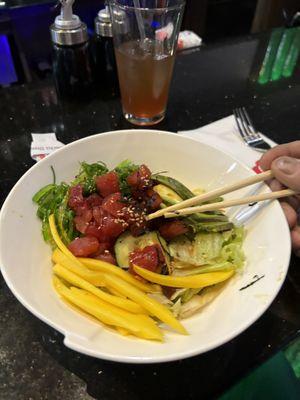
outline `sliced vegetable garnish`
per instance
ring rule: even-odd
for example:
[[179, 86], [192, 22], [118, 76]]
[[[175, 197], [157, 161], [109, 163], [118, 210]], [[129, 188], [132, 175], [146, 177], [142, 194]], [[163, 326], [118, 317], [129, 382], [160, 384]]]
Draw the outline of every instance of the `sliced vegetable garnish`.
[[70, 302], [96, 318], [102, 322], [111, 326], [120, 327], [131, 332], [135, 335], [147, 339], [162, 340], [162, 334], [159, 329], [154, 323], [152, 323], [150, 318], [145, 320], [146, 316], [141, 316], [127, 312], [101, 300], [98, 298], [83, 290], [72, 287], [70, 289], [65, 286], [60, 279], [54, 276], [53, 279], [53, 283], [56, 291]]
[[116, 290], [110, 287], [108, 289], [110, 293], [116, 296], [123, 298], [127, 298], [126, 296], [120, 293]]
[[52, 261], [56, 264], [60, 264], [66, 268], [73, 273], [79, 276], [95, 286], [105, 286], [105, 285], [103, 281], [103, 276], [97, 272], [91, 271], [85, 266], [81, 265], [77, 265], [74, 261], [67, 257], [62, 251], [57, 248], [52, 254]]
[[81, 299], [65, 285], [62, 282], [58, 277], [54, 276], [53, 279], [53, 284], [57, 292], [72, 303], [79, 307], [90, 314], [94, 316], [102, 322], [109, 324], [109, 325], [120, 326], [133, 332], [137, 332], [138, 328], [132, 324], [128, 323], [128, 321], [116, 313], [112, 314], [110, 309], [104, 301], [101, 308], [99, 305], [100, 300], [98, 298], [98, 305], [96, 302], [94, 305], [88, 304], [81, 298]]
[[109, 303], [126, 310], [133, 313], [143, 313], [145, 312], [143, 308], [129, 299], [123, 299], [119, 297], [110, 294], [96, 287], [78, 276], [70, 271], [59, 264], [56, 264], [53, 268], [54, 273], [69, 283], [87, 291], [93, 294], [103, 300]]
[[147, 310], [152, 315], [153, 315], [180, 333], [187, 334], [187, 332], [183, 325], [173, 316], [169, 309], [158, 302], [140, 290], [133, 286], [116, 276], [112, 276], [108, 274], [104, 274], [106, 284], [112, 287], [125, 295], [133, 300]]
[[106, 273], [110, 273], [117, 276], [127, 282], [141, 290], [145, 292], [157, 292], [157, 288], [152, 285], [144, 283], [138, 280], [131, 275], [127, 272], [116, 266], [105, 262], [104, 261], [87, 258], [79, 258], [78, 260], [84, 265], [90, 269], [97, 271]]
[[122, 336], [126, 336], [130, 335], [130, 332], [124, 328], [118, 327], [116, 327], [116, 329]]
[[222, 272], [215, 272], [190, 276], [178, 277], [180, 276], [168, 276], [155, 273], [135, 265], [133, 267], [136, 273], [145, 279], [151, 282], [159, 284], [165, 286], [180, 288], [199, 288], [208, 286], [216, 284], [226, 280], [230, 278], [234, 274], [234, 270]]
[[[133, 331], [135, 335], [145, 339], [149, 339], [161, 341], [163, 340], [163, 336], [162, 332], [151, 317], [141, 314], [133, 314], [126, 311], [118, 308], [110, 304], [107, 304], [92, 294], [78, 288], [72, 287], [71, 290], [74, 293], [80, 298], [82, 298], [86, 303], [91, 305], [96, 304], [101, 308], [104, 306], [110, 309], [112, 313], [122, 316], [129, 322], [133, 323], [137, 329]], [[128, 327], [123, 329], [130, 330], [128, 325]]]

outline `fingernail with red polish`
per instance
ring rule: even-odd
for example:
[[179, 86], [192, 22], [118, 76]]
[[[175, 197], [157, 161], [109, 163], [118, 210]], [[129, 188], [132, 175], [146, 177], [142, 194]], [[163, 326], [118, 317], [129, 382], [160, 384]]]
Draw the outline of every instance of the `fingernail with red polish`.
[[263, 172], [263, 170], [260, 165], [258, 160], [257, 162], [256, 160], [255, 166], [252, 168], [254, 172], [259, 173]]

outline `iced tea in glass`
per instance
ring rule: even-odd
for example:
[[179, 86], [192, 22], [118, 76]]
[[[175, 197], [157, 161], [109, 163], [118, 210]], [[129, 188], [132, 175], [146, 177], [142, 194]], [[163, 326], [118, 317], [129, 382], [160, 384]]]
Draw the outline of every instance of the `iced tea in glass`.
[[164, 118], [172, 75], [178, 36], [184, 5], [184, 0], [136, 0], [132, 1], [118, 0], [111, 0], [110, 5], [112, 18], [115, 49], [121, 94], [123, 111], [125, 118], [136, 125], [152, 125], [158, 123]]

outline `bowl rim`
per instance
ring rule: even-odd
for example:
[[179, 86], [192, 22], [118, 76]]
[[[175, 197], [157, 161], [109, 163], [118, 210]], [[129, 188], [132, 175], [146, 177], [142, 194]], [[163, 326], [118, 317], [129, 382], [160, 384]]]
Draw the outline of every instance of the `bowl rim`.
[[[90, 135], [67, 144], [30, 167], [18, 180], [14, 185], [7, 196], [0, 210], [0, 270], [7, 285], [19, 302], [36, 317], [59, 332], [64, 336], [64, 344], [69, 348], [84, 354], [97, 358], [105, 360], [126, 363], [145, 364], [169, 362], [197, 356], [219, 347], [233, 339], [246, 330], [264, 314], [276, 297], [284, 283], [290, 264], [291, 250], [285, 255], [285, 271], [282, 280], [270, 297], [253, 317], [249, 318], [247, 322], [241, 327], [232, 331], [230, 335], [226, 335], [223, 340], [216, 340], [206, 347], [205, 350], [194, 349], [189, 351], [184, 350], [182, 353], [176, 352], [173, 354], [149, 357], [131, 356], [119, 356], [107, 354], [99, 354], [96, 350], [90, 350], [83, 347], [80, 342], [76, 342], [76, 339], [73, 334], [41, 313], [32, 306], [18, 293], [8, 275], [3, 261], [1, 241], [2, 219], [11, 198], [18, 187], [30, 174], [33, 169], [37, 169], [41, 165], [58, 154], [81, 143], [89, 141], [96, 137], [111, 136], [117, 136], [121, 134], [140, 134], [153, 133], [157, 135], [175, 136], [181, 140], [197, 142], [206, 147], [212, 148], [216, 151], [224, 154], [237, 163], [251, 174], [255, 174], [253, 170], [230, 154], [206, 143], [202, 143], [198, 140], [190, 137], [186, 137], [172, 132], [160, 130], [148, 129], [122, 129], [124, 130], [111, 131]], [[285, 235], [290, 249], [291, 249], [291, 238], [289, 234], [289, 228], [282, 209], [279, 209], [283, 217], [284, 222], [283, 227], [289, 235]], [[275, 201], [279, 205], [278, 199]]]

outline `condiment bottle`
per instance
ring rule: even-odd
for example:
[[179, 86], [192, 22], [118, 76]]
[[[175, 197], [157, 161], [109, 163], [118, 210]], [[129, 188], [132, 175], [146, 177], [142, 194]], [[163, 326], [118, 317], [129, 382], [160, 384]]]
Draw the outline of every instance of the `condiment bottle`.
[[75, 0], [60, 0], [61, 4], [61, 14], [56, 17], [54, 24], [50, 28], [53, 47], [53, 73], [57, 91], [60, 96], [64, 98], [75, 99], [83, 99], [90, 98], [92, 93], [93, 76], [91, 55], [89, 49], [89, 41], [86, 24], [83, 23], [78, 16], [73, 14], [72, 7]]
[[94, 54], [95, 70], [95, 79], [99, 87], [103, 89], [105, 94], [115, 95], [119, 93], [117, 70], [114, 49], [112, 27], [110, 12], [108, 6], [104, 9], [100, 10], [95, 20]]

